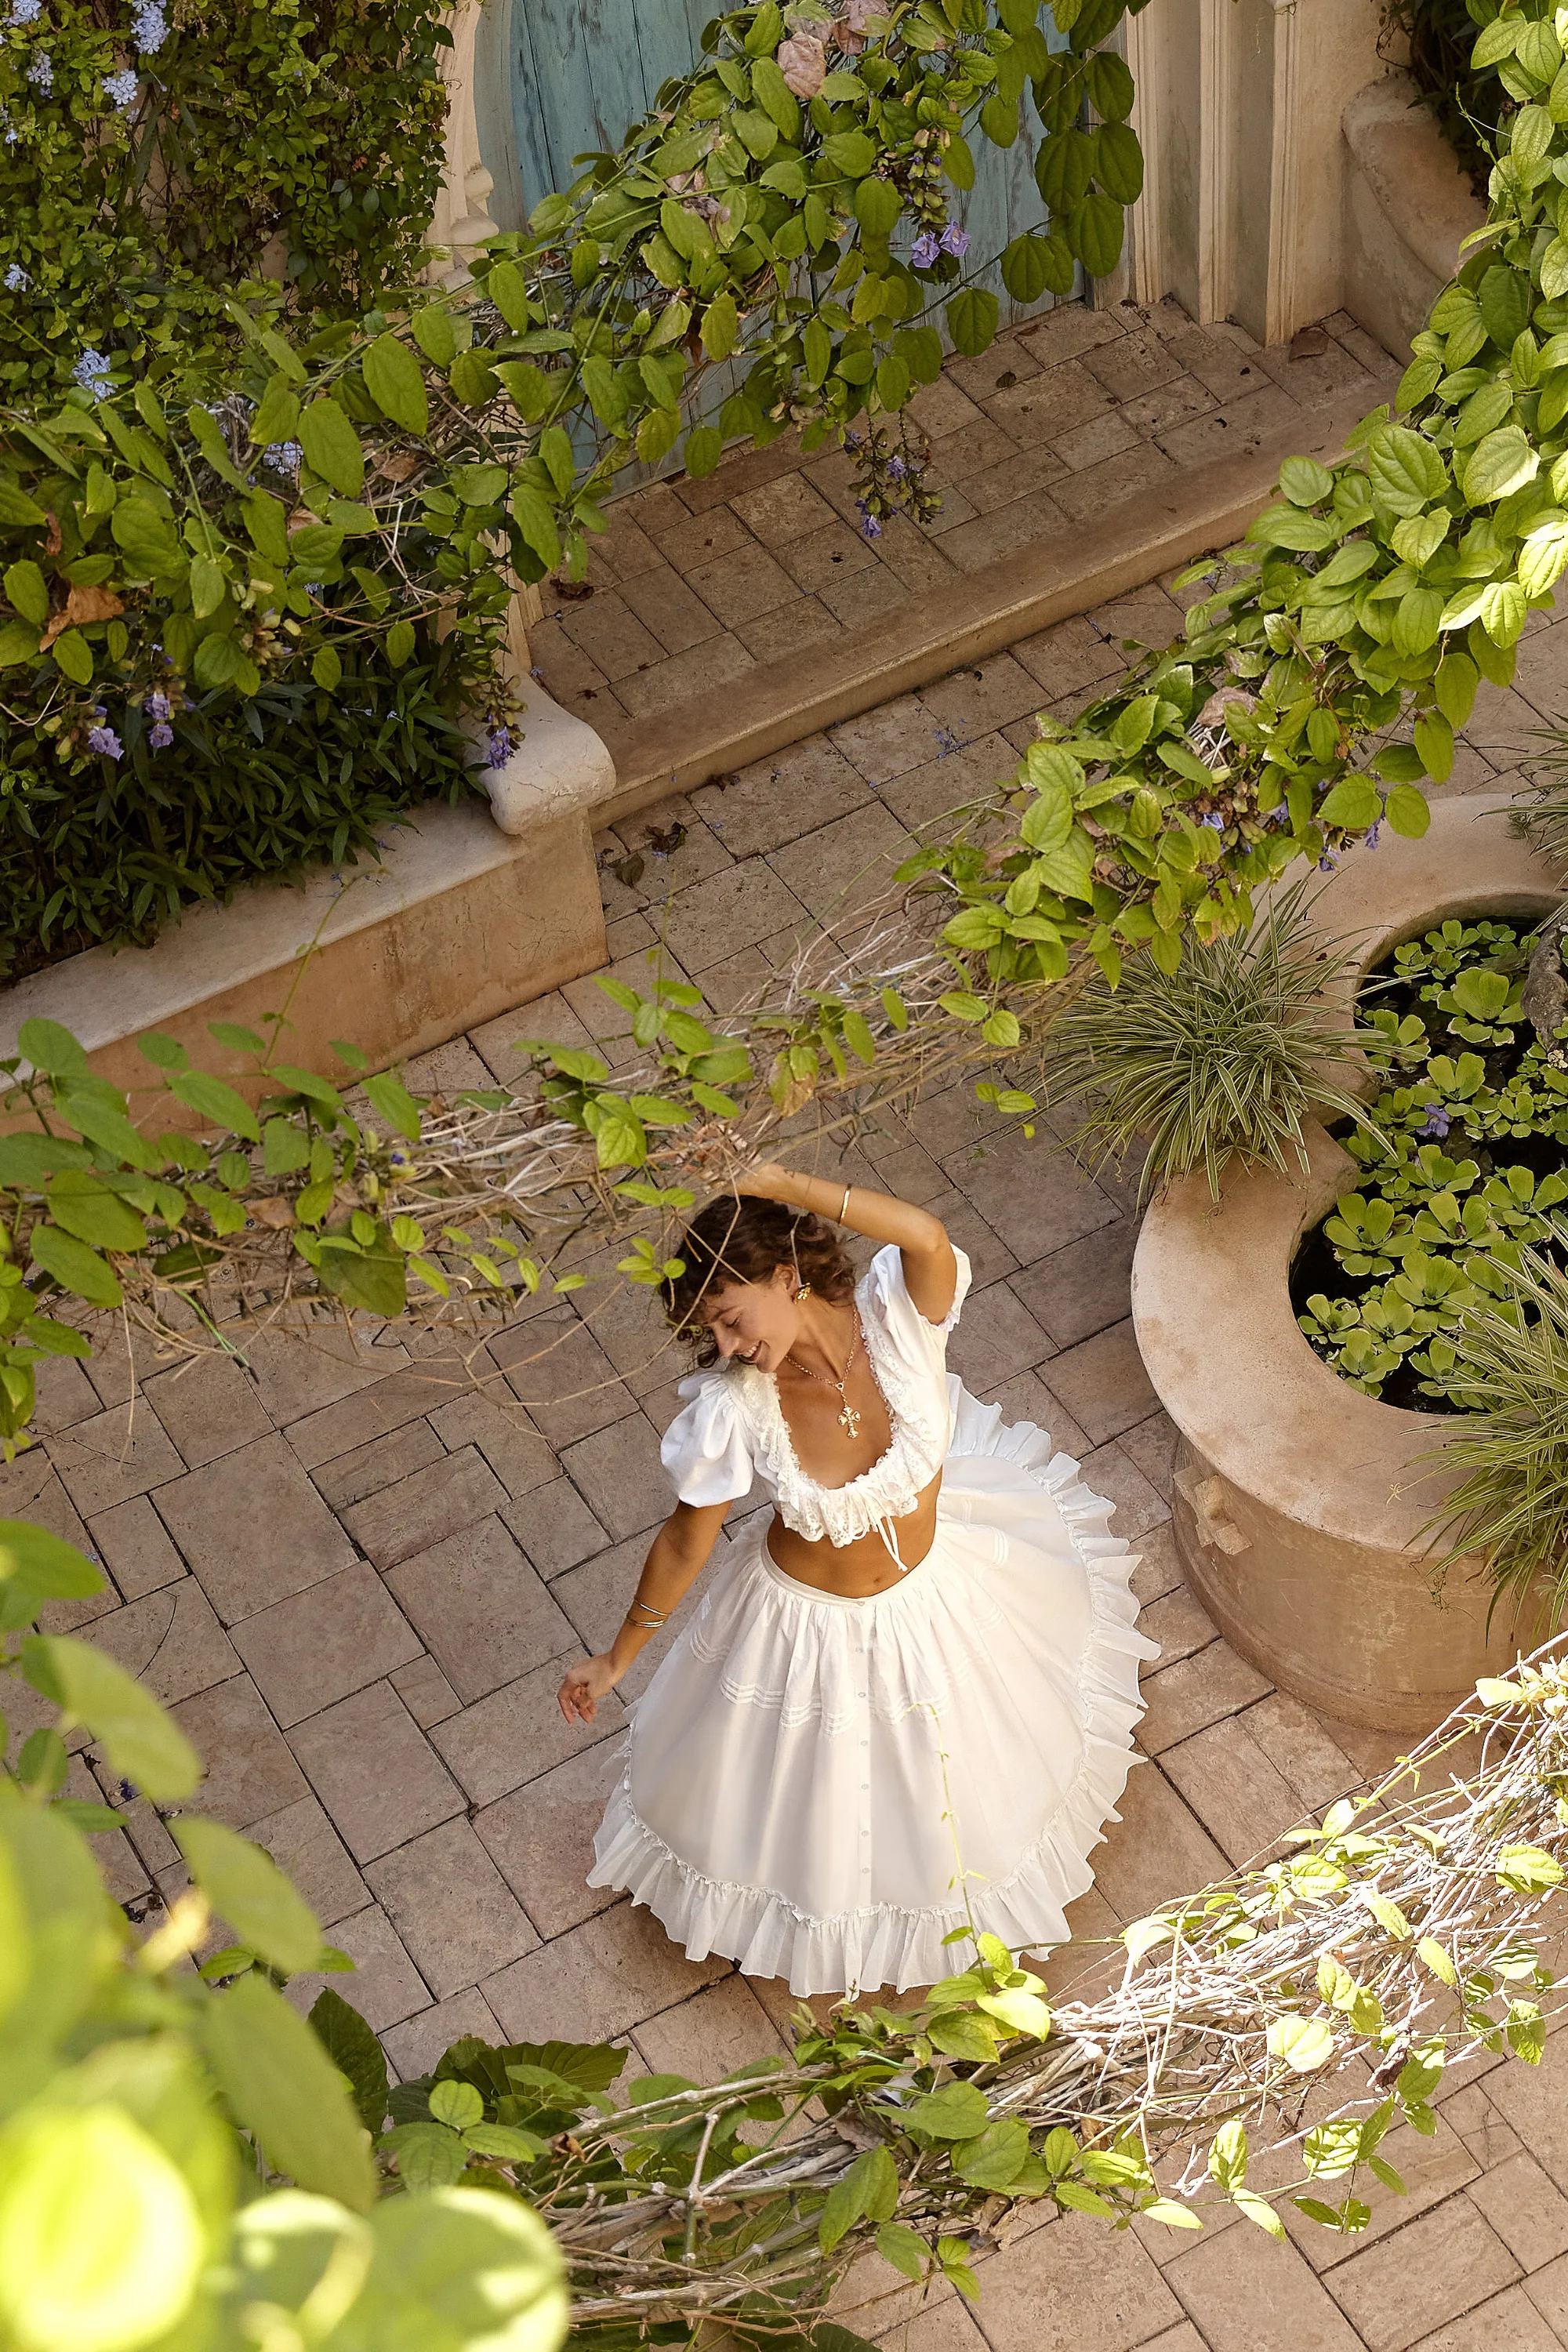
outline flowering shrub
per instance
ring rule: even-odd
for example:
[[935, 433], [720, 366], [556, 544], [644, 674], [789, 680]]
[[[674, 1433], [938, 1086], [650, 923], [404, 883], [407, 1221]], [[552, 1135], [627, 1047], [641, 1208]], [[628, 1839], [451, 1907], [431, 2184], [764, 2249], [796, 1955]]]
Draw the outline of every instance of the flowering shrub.
[[[1038, 25], [1042, 0], [849, 0], [842, 9], [752, 1], [708, 27], [701, 63], [624, 142], [536, 211], [527, 234], [494, 241], [468, 292], [418, 299], [394, 283], [416, 261], [433, 187], [437, 21], [426, 0], [305, 16], [261, 12], [211, 36], [179, 5], [13, 0], [0, 28], [5, 173], [21, 193], [0, 239], [13, 320], [12, 407], [0, 410], [1, 878], [9, 883], [0, 952], [31, 959], [95, 937], [142, 936], [185, 899], [312, 856], [344, 855], [424, 793], [464, 790], [458, 712], [476, 717], [499, 763], [518, 737], [500, 655], [514, 580], [582, 569], [603, 498], [630, 458], [657, 463], [680, 441], [691, 473], [710, 471], [729, 439], [851, 435], [863, 464], [862, 527], [934, 509], [902, 412], [942, 359], [937, 315], [960, 350], [980, 351], [997, 328], [996, 299], [964, 279], [965, 242], [947, 203], [974, 174], [967, 133], [1010, 144], [1026, 92], [1048, 121], [1039, 179], [1050, 223], [1008, 246], [1002, 275], [1021, 299], [1070, 287], [1075, 261], [1109, 268], [1140, 173], [1125, 68], [1100, 51], [1123, 0], [1052, 0], [1071, 49], [1053, 58]], [[288, 291], [271, 295], [253, 279], [265, 241], [288, 248]], [[110, 835], [110, 856], [82, 861], [89, 833]], [[1092, 133], [1077, 126], [1085, 100], [1105, 119]]]
[[[776, 53], [807, 37], [764, 0], [710, 26], [701, 65], [625, 143], [539, 207], [527, 235], [493, 242], [474, 285], [292, 343], [263, 305], [234, 305], [239, 387], [221, 399], [84, 380], [47, 420], [0, 415], [0, 531], [13, 546], [0, 662], [26, 674], [35, 744], [61, 743], [68, 772], [122, 772], [169, 727], [177, 746], [196, 694], [231, 715], [284, 688], [330, 704], [354, 660], [373, 712], [392, 675], [446, 658], [447, 684], [488, 715], [494, 757], [515, 738], [495, 661], [510, 580], [582, 565], [602, 494], [627, 457], [667, 455], [725, 360], [736, 388], [686, 438], [688, 467], [710, 467], [729, 435], [857, 433], [871, 460], [865, 520], [877, 525], [900, 413], [940, 340], [908, 307], [940, 299], [954, 340], [993, 331], [995, 307], [940, 244], [926, 283], [890, 245], [906, 207], [931, 229], [931, 161], [962, 175], [963, 104], [985, 125], [1004, 73], [1036, 65], [1034, 0], [926, 0], [887, 19], [797, 12], [823, 27], [823, 80], [803, 107]], [[1068, 980], [1090, 958], [1113, 986], [1130, 951], [1175, 971], [1189, 937], [1212, 940], [1249, 923], [1254, 892], [1301, 855], [1331, 861], [1383, 824], [1419, 835], [1428, 817], [1419, 779], [1447, 777], [1481, 676], [1506, 686], [1529, 608], [1545, 604], [1568, 555], [1568, 245], [1556, 231], [1563, 131], [1544, 102], [1521, 103], [1493, 177], [1489, 228], [1417, 341], [1394, 417], [1375, 410], [1334, 468], [1296, 457], [1215, 591], [1188, 613], [1186, 638], [1066, 725], [1047, 720], [980, 826], [930, 843], [903, 871], [941, 934], [916, 971], [918, 1003], [855, 960], [712, 1037], [686, 1005], [626, 991], [639, 1065], [539, 1049], [553, 1127], [541, 1145], [531, 1107], [502, 1098], [425, 1156], [417, 1114], [408, 1139], [434, 1216], [455, 1192], [506, 1245], [445, 1226], [442, 1283], [540, 1281], [550, 1250], [546, 1201], [591, 1181], [602, 1231], [645, 1209], [667, 1217], [816, 1096], [851, 1096], [928, 1058], [1037, 1055]], [[50, 1169], [20, 1172], [7, 1192], [23, 1320], [53, 1289], [114, 1304], [125, 1272], [155, 1325], [165, 1247], [205, 1265], [203, 1219], [132, 1153], [120, 1127], [82, 1145], [97, 1187], [144, 1191], [158, 1223], [104, 1226], [106, 1255], [86, 1288], [39, 1255], [59, 1218]], [[425, 1240], [401, 1241], [377, 1191], [320, 1233], [360, 1145], [332, 1142], [308, 1215], [286, 1199], [274, 1234], [280, 1278], [401, 1311], [404, 1262]], [[1564, 63], [1552, 25], [1510, 10], [1477, 44], [1543, 101]], [[1099, 20], [1073, 0], [1053, 0], [1077, 47], [1037, 79], [1093, 95]], [[82, 1058], [60, 1032], [34, 1058], [43, 1087]], [[258, 1145], [254, 1118], [231, 1097], [212, 1120]], [[1032, 1114], [1028, 1086], [985, 1083], [1006, 1113]], [[657, 1280], [660, 1245], [641, 1235], [628, 1266]], [[25, 1348], [8, 1429], [28, 1419]], [[542, 1171], [537, 1203], [519, 1186], [519, 1160]], [[796, 292], [795, 261], [810, 255], [817, 294]], [[1078, 179], [1079, 241], [1099, 217]], [[237, 1173], [227, 1233], [248, 1224]]]
[[1374, 1006], [1360, 1037], [1391, 1080], [1345, 1147], [1364, 1171], [1356, 1190], [1342, 1198], [1298, 1261], [1292, 1289], [1306, 1302], [1297, 1319], [1317, 1352], [1364, 1392], [1423, 1411], [1478, 1410], [1481, 1405], [1455, 1343], [1466, 1318], [1489, 1305], [1508, 1313], [1527, 1247], [1562, 1262], [1564, 1233], [1556, 1214], [1568, 1198], [1568, 1047], [1535, 1034], [1521, 1004], [1530, 960], [1541, 942], [1506, 921], [1447, 922], [1396, 950], [1390, 969], [1363, 984], [1363, 1003]]
[[441, 177], [445, 100], [437, 64], [446, 35], [439, 0], [315, 0], [315, 5], [212, 7], [200, 0], [0, 0], [0, 400], [43, 394], [68, 381], [84, 350], [138, 374], [190, 353], [194, 343], [226, 347], [226, 290], [267, 270], [290, 286], [296, 318], [355, 316], [416, 272]]

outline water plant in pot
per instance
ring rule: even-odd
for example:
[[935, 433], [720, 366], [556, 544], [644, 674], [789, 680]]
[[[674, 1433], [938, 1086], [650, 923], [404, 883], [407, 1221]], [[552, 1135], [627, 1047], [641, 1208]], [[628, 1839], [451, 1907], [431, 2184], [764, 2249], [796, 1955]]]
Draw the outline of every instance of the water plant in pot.
[[[1133, 1282], [1133, 1314], [1145, 1365], [1181, 1439], [1173, 1516], [1190, 1583], [1230, 1642], [1277, 1684], [1331, 1715], [1398, 1731], [1427, 1727], [1479, 1674], [1500, 1671], [1552, 1612], [1553, 1596], [1477, 1516], [1484, 1467], [1495, 1517], [1531, 1443], [1517, 1395], [1503, 1418], [1493, 1390], [1498, 1353], [1530, 1354], [1514, 1384], [1541, 1385], [1541, 1319], [1527, 1286], [1547, 1280], [1531, 1255], [1556, 1249], [1554, 1215], [1568, 1206], [1568, 1097], [1554, 1038], [1539, 1038], [1522, 1009], [1536, 932], [1560, 903], [1556, 866], [1474, 796], [1438, 805], [1428, 835], [1351, 858], [1308, 900], [1300, 895], [1208, 974], [1209, 1011], [1195, 1024], [1164, 986], [1163, 1005], [1089, 990], [1056, 1033], [1055, 1084], [1084, 1098], [1083, 1139], [1122, 1151], [1135, 1129], [1154, 1139]], [[1261, 982], [1293, 974], [1289, 1020], [1258, 1021]]]

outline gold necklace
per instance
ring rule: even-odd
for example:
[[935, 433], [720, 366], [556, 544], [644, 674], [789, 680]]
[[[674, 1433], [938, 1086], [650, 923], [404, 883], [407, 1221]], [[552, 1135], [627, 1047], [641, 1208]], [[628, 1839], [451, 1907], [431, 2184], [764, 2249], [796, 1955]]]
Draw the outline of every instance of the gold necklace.
[[858, 1322], [855, 1337], [842, 1376], [831, 1377], [813, 1370], [791, 1355], [786, 1359], [795, 1368], [805, 1375], [834, 1387], [840, 1396], [841, 1411], [837, 1417], [838, 1424], [852, 1440], [858, 1436], [861, 1419], [860, 1412], [849, 1403], [845, 1393], [845, 1386], [858, 1352], [860, 1334]]

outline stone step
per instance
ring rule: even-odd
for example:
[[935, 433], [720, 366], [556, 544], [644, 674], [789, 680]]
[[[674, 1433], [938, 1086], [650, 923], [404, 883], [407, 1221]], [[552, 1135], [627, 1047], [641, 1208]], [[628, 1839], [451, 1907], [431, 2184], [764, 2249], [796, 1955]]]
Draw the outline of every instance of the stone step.
[[738, 768], [1146, 584], [1184, 562], [1234, 544], [1272, 497], [1280, 462], [1294, 453], [1332, 459], [1370, 404], [1364, 388], [1297, 413], [1287, 425], [1226, 457], [1146, 485], [1105, 510], [1093, 526], [1058, 530], [909, 601], [837, 642], [768, 662], [652, 718], [600, 728], [616, 768], [616, 792], [605, 809], [611, 822]]

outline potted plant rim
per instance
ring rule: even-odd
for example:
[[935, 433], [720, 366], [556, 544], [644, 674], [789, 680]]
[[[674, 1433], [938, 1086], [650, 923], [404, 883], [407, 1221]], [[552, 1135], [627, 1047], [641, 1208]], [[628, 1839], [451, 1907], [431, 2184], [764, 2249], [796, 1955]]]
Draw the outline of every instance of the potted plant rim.
[[[1232, 1644], [1281, 1687], [1334, 1717], [1393, 1731], [1428, 1729], [1483, 1675], [1503, 1671], [1552, 1609], [1539, 1567], [1493, 1545], [1456, 1558], [1453, 1533], [1467, 1433], [1520, 1402], [1479, 1365], [1465, 1336], [1479, 1323], [1524, 1348], [1541, 1318], [1519, 1307], [1519, 1285], [1552, 1275], [1556, 1202], [1568, 1198], [1568, 1077], [1563, 1051], [1528, 1020], [1531, 989], [1555, 953], [1559, 871], [1501, 807], [1474, 794], [1437, 805], [1426, 835], [1354, 851], [1315, 894], [1304, 917], [1308, 951], [1330, 974], [1316, 1001], [1346, 1048], [1359, 995], [1358, 1040], [1339, 1076], [1369, 1108], [1337, 1140], [1315, 1117], [1300, 1119], [1291, 1151], [1243, 1154], [1167, 1179], [1150, 1205], [1136, 1253], [1131, 1295], [1137, 1337], [1150, 1377], [1180, 1435], [1173, 1511], [1178, 1549], [1193, 1589]], [[1568, 1015], [1560, 960], [1549, 1013]]]

